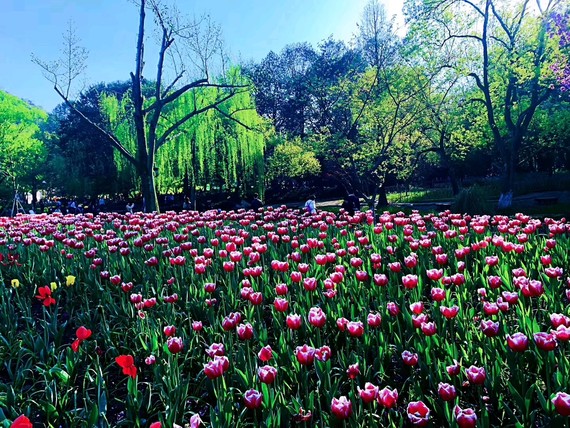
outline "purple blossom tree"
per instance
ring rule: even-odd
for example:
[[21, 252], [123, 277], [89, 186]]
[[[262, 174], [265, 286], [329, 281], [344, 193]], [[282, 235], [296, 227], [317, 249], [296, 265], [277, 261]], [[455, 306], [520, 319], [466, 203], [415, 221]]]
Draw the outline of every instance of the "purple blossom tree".
[[552, 65], [551, 68], [555, 75], [562, 91], [570, 91], [570, 61], [569, 57], [570, 45], [570, 8], [564, 13], [558, 13], [553, 15], [553, 25], [550, 33], [552, 37], [558, 37], [560, 49], [565, 54], [560, 61]]

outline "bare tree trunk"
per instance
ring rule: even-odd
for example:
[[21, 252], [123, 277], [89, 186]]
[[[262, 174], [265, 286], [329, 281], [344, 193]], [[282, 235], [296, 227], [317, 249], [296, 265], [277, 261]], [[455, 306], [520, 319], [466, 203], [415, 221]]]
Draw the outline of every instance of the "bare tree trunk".
[[139, 174], [141, 178], [141, 187], [144, 203], [143, 208], [145, 212], [159, 212], [159, 206], [158, 199], [156, 191], [154, 173], [153, 175], [152, 169], [150, 172], [146, 171], [141, 171]]
[[378, 207], [387, 207], [388, 203], [386, 189], [384, 184], [383, 184], [379, 187], [378, 192]]

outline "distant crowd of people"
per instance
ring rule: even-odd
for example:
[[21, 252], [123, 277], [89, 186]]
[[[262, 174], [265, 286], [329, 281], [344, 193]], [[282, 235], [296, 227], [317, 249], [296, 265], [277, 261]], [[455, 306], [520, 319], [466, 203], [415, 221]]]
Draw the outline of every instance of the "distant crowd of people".
[[[30, 214], [43, 213], [59, 213], [66, 214], [97, 213], [105, 211], [121, 211], [132, 214], [136, 211], [142, 211], [144, 207], [144, 199], [140, 197], [136, 200], [128, 199], [109, 199], [103, 196], [92, 198], [86, 198], [80, 202], [77, 198], [56, 197], [50, 200], [41, 199], [29, 212]], [[211, 200], [201, 201], [197, 208], [201, 211], [212, 209], [223, 209], [228, 210], [235, 209], [258, 210], [264, 206], [259, 194], [255, 193], [250, 199], [240, 198], [236, 195], [229, 196], [227, 200], [223, 200], [214, 205]], [[174, 209], [191, 210], [196, 206], [196, 202], [192, 202], [190, 196], [184, 196], [181, 206], [177, 205], [173, 195], [166, 195], [161, 198], [161, 206]], [[347, 214], [354, 215], [361, 207], [359, 198], [350, 192], [344, 199], [341, 206]], [[316, 195], [312, 194], [303, 205], [303, 211], [307, 214], [312, 215], [317, 213]]]

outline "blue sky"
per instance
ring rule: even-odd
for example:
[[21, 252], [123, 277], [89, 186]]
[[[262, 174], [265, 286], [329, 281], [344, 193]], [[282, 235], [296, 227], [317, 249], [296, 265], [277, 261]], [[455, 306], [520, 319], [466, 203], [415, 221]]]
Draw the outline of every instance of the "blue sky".
[[[40, 68], [31, 62], [32, 53], [44, 60], [52, 60], [58, 57], [62, 42], [62, 35], [71, 19], [84, 46], [89, 52], [88, 66], [85, 78], [87, 84], [129, 79], [129, 72], [133, 71], [138, 18], [136, 5], [126, 0], [2, 0], [2, 24], [0, 28], [0, 88], [14, 95], [31, 101], [49, 111], [60, 102], [50, 83], [43, 78]], [[348, 41], [357, 30], [357, 24], [367, 0], [178, 0], [178, 7], [185, 14], [199, 16], [207, 12], [221, 26], [226, 44], [234, 60], [260, 60], [272, 50], [278, 52], [287, 44], [306, 41], [314, 45], [332, 35], [336, 39]], [[389, 15], [400, 13], [402, 0], [384, 0]], [[147, 45], [148, 62], [146, 67], [152, 67], [155, 51], [148, 40]], [[147, 68], [147, 76], [152, 73]]]

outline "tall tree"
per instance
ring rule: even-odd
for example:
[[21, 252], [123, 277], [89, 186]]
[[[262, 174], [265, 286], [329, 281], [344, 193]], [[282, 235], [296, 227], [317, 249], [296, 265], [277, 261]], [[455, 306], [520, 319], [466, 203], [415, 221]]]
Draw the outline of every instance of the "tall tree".
[[40, 127], [47, 118], [47, 113], [23, 100], [3, 91], [0, 91], [0, 185], [13, 196], [20, 186], [24, 186], [31, 191], [35, 202], [35, 192], [37, 188], [39, 177], [42, 173], [42, 168], [46, 155], [45, 147], [40, 134]]
[[[136, 134], [135, 149], [129, 150], [121, 139], [108, 129], [93, 122], [77, 108], [71, 97], [71, 86], [85, 68], [87, 52], [81, 47], [75, 33], [70, 29], [64, 37], [63, 58], [50, 64], [35, 57], [34, 61], [44, 69], [46, 77], [54, 84], [55, 90], [69, 107], [73, 110], [121, 154], [126, 161], [133, 165], [140, 180], [146, 211], [155, 211], [159, 210], [154, 172], [157, 149], [172, 140], [185, 122], [209, 110], [218, 108], [238, 93], [249, 90], [247, 86], [222, 79], [214, 82], [211, 77], [213, 60], [220, 57], [222, 72], [226, 61], [222, 48], [220, 29], [208, 19], [186, 23], [181, 22], [180, 15], [175, 9], [166, 7], [162, 0], [139, 0], [139, 23], [135, 54], [135, 71], [131, 73], [131, 96], [133, 107], [133, 120]], [[146, 99], [143, 92], [145, 57], [146, 16], [149, 11], [152, 15], [159, 32], [160, 45], [152, 98]], [[216, 98], [206, 100], [202, 99], [174, 123], [165, 122], [163, 113], [180, 97], [204, 87], [216, 88]], [[195, 73], [202, 75], [200, 79], [187, 81], [188, 65], [193, 65]], [[168, 70], [174, 70], [174, 74], [168, 79]], [[188, 60], [185, 64], [179, 61], [186, 56]], [[172, 60], [171, 69], [165, 65]]]
[[564, 13], [556, 13], [552, 16], [554, 22], [550, 32], [551, 36], [557, 38], [560, 51], [558, 59], [553, 65], [552, 68], [563, 92], [570, 91], [570, 7], [568, 7]]
[[[181, 124], [176, 134], [171, 137], [171, 143], [163, 145], [156, 151], [156, 166], [160, 172], [156, 179], [158, 190], [163, 193], [179, 192], [181, 189], [193, 199], [197, 188], [205, 189], [209, 187], [236, 190], [243, 194], [249, 192], [252, 187], [257, 187], [256, 191], [262, 193], [263, 160], [266, 122], [255, 111], [252, 94], [248, 91], [237, 94], [219, 106], [194, 117]], [[129, 94], [121, 98], [111, 94], [102, 96], [100, 104], [112, 132], [120, 138], [128, 149], [134, 150], [136, 145], [136, 131], [132, 112], [133, 104]], [[216, 88], [204, 87], [183, 95], [163, 111], [164, 124], [176, 123], [198, 105], [214, 102], [218, 95]], [[119, 174], [128, 182], [136, 183], [137, 178], [133, 167], [118, 155], [115, 159]], [[244, 85], [248, 82], [241, 74], [239, 68], [232, 68], [228, 73], [233, 81]], [[163, 132], [160, 127], [157, 132]]]
[[322, 42], [316, 50], [307, 43], [292, 44], [285, 47], [280, 54], [270, 53], [259, 63], [246, 67], [246, 73], [255, 85], [256, 105], [259, 113], [271, 121], [278, 132], [294, 137], [304, 138], [312, 134], [345, 128], [350, 116], [347, 106], [347, 94], [339, 84], [364, 70], [364, 63], [359, 51], [348, 47], [342, 42], [330, 38]]
[[461, 41], [457, 51], [457, 61], [452, 65], [471, 79], [481, 94], [472, 100], [483, 105], [495, 146], [503, 161], [504, 179], [504, 191], [512, 191], [521, 148], [527, 137], [529, 127], [538, 107], [552, 95], [552, 76], [548, 71], [552, 57], [547, 32], [550, 16], [563, 2], [556, 0], [520, 0], [513, 7], [512, 2], [497, 0], [429, 0], [425, 1], [409, 1], [417, 13], [415, 18], [433, 29], [432, 34], [440, 46]]

